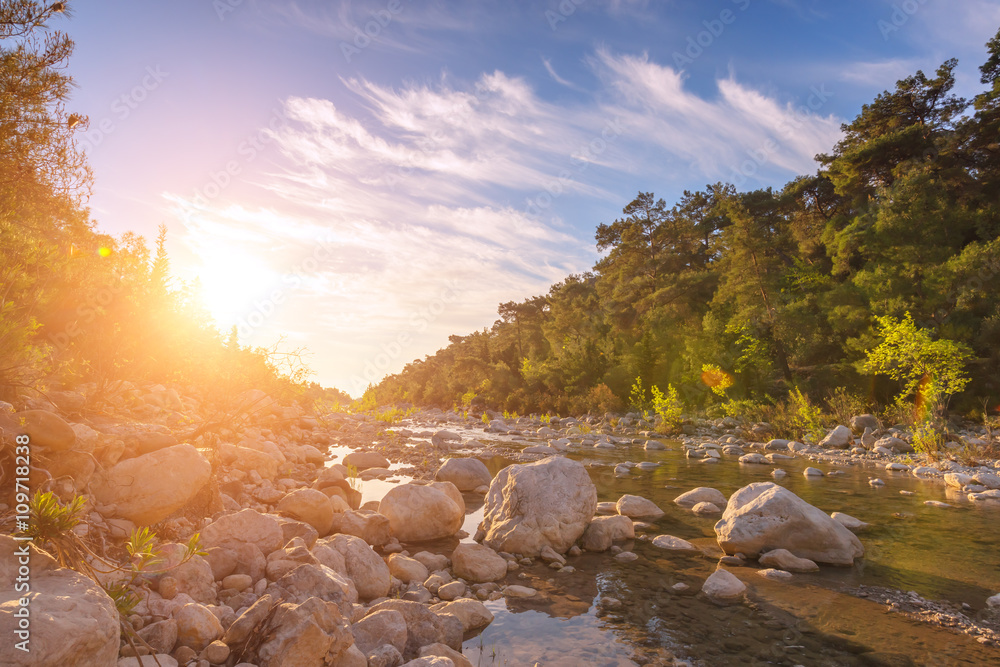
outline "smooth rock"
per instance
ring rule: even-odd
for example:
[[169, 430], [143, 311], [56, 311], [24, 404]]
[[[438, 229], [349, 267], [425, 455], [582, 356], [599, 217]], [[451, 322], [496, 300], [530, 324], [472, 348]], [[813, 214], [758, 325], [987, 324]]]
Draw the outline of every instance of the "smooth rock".
[[96, 473], [91, 484], [93, 495], [100, 504], [115, 505], [117, 514], [142, 527], [155, 524], [186, 505], [205, 486], [211, 475], [211, 464], [190, 444], [181, 444], [120, 462], [107, 471]]
[[406, 646], [407, 636], [407, 628], [405, 616], [398, 611], [388, 609], [369, 614], [351, 626], [350, 630], [359, 649], [367, 655], [380, 646], [387, 643], [392, 645], [402, 654]]
[[250, 544], [256, 546], [262, 554], [267, 555], [281, 547], [285, 541], [280, 523], [275, 517], [252, 509], [245, 509], [238, 512], [222, 516], [204, 528], [200, 534], [202, 544], [206, 547], [229, 547], [239, 544]]
[[712, 515], [719, 514], [723, 511], [713, 503], [709, 502], [700, 502], [693, 506], [691, 509], [693, 513], [701, 515]]
[[493, 621], [494, 617], [487, 607], [480, 601], [467, 598], [453, 601], [438, 603], [430, 607], [431, 611], [438, 614], [452, 614], [460, 619], [465, 633], [484, 627]]
[[177, 641], [178, 646], [186, 646], [196, 651], [200, 651], [223, 635], [223, 628], [217, 617], [206, 607], [197, 603], [187, 603], [173, 614], [178, 626]]
[[678, 506], [689, 508], [701, 502], [708, 502], [720, 507], [725, 507], [728, 501], [726, 497], [721, 492], [716, 489], [708, 487], [698, 487], [676, 497], [674, 501]]
[[740, 552], [755, 558], [766, 548], [784, 548], [801, 558], [806, 558], [818, 562], [847, 566], [864, 553], [864, 548], [856, 536], [821, 510], [807, 503], [790, 491], [771, 482], [751, 483], [734, 493], [722, 518], [714, 527], [720, 546], [728, 555]]
[[483, 545], [463, 543], [457, 546], [451, 556], [452, 568], [455, 575], [473, 583], [483, 583], [497, 581], [505, 577], [507, 573], [507, 561], [496, 553], [493, 549]]
[[683, 539], [668, 535], [661, 535], [652, 539], [651, 543], [656, 547], [670, 551], [685, 553], [701, 553], [699, 549], [691, 543]]
[[379, 512], [389, 519], [392, 534], [402, 542], [417, 542], [428, 541], [452, 536], [460, 529], [464, 520], [465, 506], [460, 491], [450, 482], [437, 482], [429, 485], [405, 484], [394, 487], [384, 496], [379, 505]]
[[286, 495], [277, 503], [276, 512], [311, 525], [321, 537], [329, 533], [333, 524], [334, 509], [329, 497], [321, 491], [309, 488], [300, 488]]
[[32, 445], [46, 448], [54, 452], [66, 451], [72, 449], [77, 439], [76, 433], [69, 423], [55, 413], [45, 410], [26, 410], [13, 415], [20, 425], [16, 433], [29, 435]]
[[[7, 535], [0, 535], [0, 629], [5, 643], [0, 651], [0, 663], [14, 667], [105, 667], [116, 664], [119, 649], [120, 629], [118, 614], [113, 601], [96, 582], [71, 569], [63, 568], [47, 553], [38, 549], [32, 544], [18, 541]], [[20, 548], [28, 548], [30, 563], [30, 652], [18, 651], [13, 645], [20, 640], [15, 632], [18, 628], [18, 620], [14, 615], [23, 592], [15, 591], [16, 580], [19, 575], [19, 557], [17, 553]]]
[[614, 541], [634, 539], [635, 535], [633, 521], [625, 516], [618, 515], [614, 516], [595, 517], [588, 526], [582, 537], [582, 545], [585, 550], [596, 552], [605, 551], [611, 547]]
[[286, 603], [280, 604], [275, 611], [259, 649], [256, 662], [259, 667], [320, 667], [339, 664], [339, 658], [346, 653], [354, 641], [347, 622], [336, 605], [316, 597], [311, 597], [298, 604]]
[[506, 466], [493, 480], [486, 498], [482, 527], [485, 534], [484, 542], [493, 549], [532, 557], [537, 556], [546, 545], [564, 554], [582, 535], [594, 515], [597, 502], [596, 488], [583, 464], [563, 457], [550, 457], [537, 462]]
[[654, 520], [662, 517], [665, 513], [653, 502], [640, 496], [627, 494], [621, 497], [616, 503], [616, 507], [619, 514], [634, 519], [649, 519]]
[[850, 530], [858, 530], [866, 528], [868, 524], [850, 515], [839, 512], [831, 512], [831, 518]]
[[429, 574], [427, 567], [418, 561], [400, 554], [391, 554], [387, 561], [390, 574], [406, 584], [413, 582], [423, 582], [428, 578]]
[[359, 471], [365, 470], [371, 468], [387, 468], [391, 465], [386, 457], [376, 452], [366, 451], [355, 451], [346, 455], [342, 461], [343, 466], [352, 466]]
[[729, 600], [742, 596], [746, 589], [746, 585], [735, 576], [724, 569], [717, 569], [714, 573], [707, 578], [702, 587], [701, 591], [709, 597], [714, 599]]
[[852, 441], [852, 436], [851, 429], [842, 425], [838, 425], [825, 436], [819, 443], [820, 447], [843, 449], [848, 447]]
[[489, 470], [483, 462], [477, 458], [448, 458], [435, 473], [435, 480], [451, 482], [461, 491], [472, 491], [483, 485], [489, 485], [492, 480]]
[[793, 554], [785, 549], [774, 549], [759, 556], [758, 561], [762, 566], [775, 568], [792, 572], [801, 573], [819, 571], [819, 566], [811, 560], [797, 557]]

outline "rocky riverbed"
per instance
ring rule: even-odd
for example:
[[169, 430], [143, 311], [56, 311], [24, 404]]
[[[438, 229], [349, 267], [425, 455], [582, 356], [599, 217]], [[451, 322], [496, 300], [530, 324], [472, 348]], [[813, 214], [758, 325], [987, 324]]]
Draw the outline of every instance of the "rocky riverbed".
[[[0, 410], [5, 447], [13, 434], [29, 433], [32, 445], [31, 489], [51, 490], [65, 501], [80, 493], [88, 503], [74, 535], [104, 556], [126, 559], [121, 545], [132, 529], [153, 526], [165, 561], [128, 584], [139, 600], [119, 628], [114, 603], [100, 586], [35, 549], [32, 553], [32, 653], [13, 656], [11, 665], [183, 665], [240, 667], [450, 665], [858, 665], [989, 664], [999, 662], [1000, 574], [995, 556], [1000, 537], [1000, 462], [930, 460], [913, 453], [910, 434], [861, 414], [814, 444], [771, 439], [767, 425], [720, 420], [687, 422], [684, 436], [668, 437], [638, 416], [511, 419], [425, 410], [394, 417], [310, 413], [251, 391], [238, 419], [208, 429], [209, 399], [172, 388], [125, 386], [110, 410], [88, 411], [87, 388]], [[7, 636], [15, 630], [15, 539], [0, 535], [0, 630]], [[958, 434], [952, 450], [985, 444], [986, 434], [973, 426]], [[183, 543], [198, 532], [204, 553], [185, 560]], [[3, 499], [4, 533], [13, 533], [13, 498]], [[122, 573], [108, 572], [101, 583], [111, 585]]]

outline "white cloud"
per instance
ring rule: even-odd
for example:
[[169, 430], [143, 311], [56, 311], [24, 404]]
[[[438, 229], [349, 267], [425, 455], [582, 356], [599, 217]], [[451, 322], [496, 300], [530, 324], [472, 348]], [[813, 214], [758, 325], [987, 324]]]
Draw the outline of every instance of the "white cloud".
[[[395, 373], [410, 359], [435, 351], [451, 335], [491, 324], [497, 303], [541, 293], [570, 273], [588, 269], [595, 259], [589, 219], [576, 231], [559, 216], [568, 200], [623, 204], [635, 195], [634, 173], [653, 174], [669, 185], [669, 176], [694, 164], [707, 180], [726, 179], [750, 152], [772, 143], [761, 169], [789, 176], [812, 168], [812, 154], [829, 149], [838, 136], [839, 119], [797, 110], [729, 78], [718, 81], [718, 96], [705, 100], [687, 89], [681, 73], [638, 56], [617, 55], [601, 50], [590, 61], [600, 88], [591, 99], [564, 107], [541, 98], [526, 80], [497, 71], [485, 74], [467, 87], [410, 84], [396, 89], [363, 79], [343, 80], [344, 87], [368, 112], [350, 115], [331, 100], [292, 97], [284, 103], [289, 121], [273, 134], [283, 168], [264, 176], [256, 197], [198, 205], [181, 197], [170, 196], [178, 217], [185, 221], [185, 241], [193, 248], [214, 248], [219, 263], [227, 254], [261, 257], [260, 274], [273, 277], [269, 285], [246, 281], [257, 293], [233, 302], [250, 304], [241, 321], [251, 316], [262, 294], [280, 293], [281, 302], [253, 333], [259, 337], [289, 330], [312, 348], [323, 380], [356, 392], [366, 369]], [[217, 295], [241, 290], [216, 264]], [[528, 207], [525, 199], [553, 204]], [[214, 261], [202, 251], [205, 266]]]

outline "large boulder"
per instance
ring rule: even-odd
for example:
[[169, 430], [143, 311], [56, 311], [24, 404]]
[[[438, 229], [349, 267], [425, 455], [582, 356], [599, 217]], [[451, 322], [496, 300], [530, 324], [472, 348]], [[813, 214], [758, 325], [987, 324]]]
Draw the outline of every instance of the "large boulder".
[[585, 550], [596, 552], [602, 552], [608, 550], [614, 541], [634, 539], [635, 535], [633, 521], [626, 516], [617, 515], [613, 516], [597, 517], [593, 519], [584, 532], [582, 539], [582, 545]]
[[211, 465], [191, 444], [181, 444], [120, 462], [105, 473], [96, 475], [91, 486], [93, 494], [100, 503], [107, 505], [115, 505], [119, 515], [140, 526], [155, 524], [186, 505], [205, 486], [211, 475]]
[[787, 489], [771, 482], [756, 482], [738, 490], [730, 497], [728, 506], [722, 518], [714, 527], [721, 548], [728, 554], [742, 553], [753, 558], [764, 552], [776, 549], [786, 549], [797, 557], [835, 565], [850, 565], [865, 552], [862, 544], [853, 533], [819, 509], [807, 503]]
[[844, 449], [850, 445], [853, 439], [851, 429], [842, 425], [838, 425], [827, 434], [818, 444], [822, 447]]
[[330, 499], [327, 495], [320, 491], [308, 488], [301, 488], [287, 494], [280, 500], [276, 508], [279, 513], [304, 522], [314, 527], [320, 536], [325, 536], [330, 532], [334, 518], [334, 509]]
[[[12, 667], [105, 667], [116, 664], [119, 649], [120, 626], [115, 604], [97, 583], [73, 570], [59, 567], [53, 558], [30, 543], [19, 542], [9, 535], [0, 535], [0, 632], [6, 642], [0, 652], [0, 664]], [[20, 601], [26, 594], [30, 599], [30, 622], [29, 635], [19, 637], [19, 618], [14, 615], [21, 608]], [[22, 558], [30, 560], [30, 593], [14, 591]], [[16, 646], [26, 640], [24, 652]]]
[[454, 574], [468, 581], [476, 583], [483, 583], [496, 581], [505, 577], [507, 572], [507, 561], [490, 548], [484, 545], [463, 543], [458, 545], [453, 552], [451, 557]]
[[343, 558], [345, 574], [354, 582], [360, 599], [369, 600], [386, 596], [391, 585], [390, 569], [363, 539], [350, 535], [336, 535], [321, 541], [317, 544], [330, 548]]
[[435, 475], [435, 480], [452, 482], [461, 491], [472, 491], [481, 486], [488, 486], [492, 479], [489, 470], [483, 462], [476, 458], [450, 458], [444, 462]]
[[445, 614], [437, 615], [424, 605], [417, 602], [402, 600], [386, 600], [371, 607], [366, 616], [370, 616], [383, 610], [391, 610], [400, 612], [405, 619], [407, 631], [407, 639], [403, 654], [404, 658], [409, 659], [416, 657], [417, 653], [422, 646], [438, 643], [444, 643], [457, 650], [461, 650], [461, 628], [459, 629], [457, 638], [453, 636], [447, 621], [449, 617], [457, 621], [456, 617]]
[[202, 544], [206, 547], [232, 547], [239, 544], [251, 544], [257, 547], [263, 555], [267, 555], [281, 547], [285, 541], [280, 522], [273, 516], [261, 513], [251, 509], [246, 509], [235, 513], [222, 516], [204, 528], [200, 534]]
[[313, 596], [298, 604], [285, 603], [278, 606], [264, 633], [255, 662], [260, 667], [323, 667], [340, 663], [338, 659], [347, 652], [354, 642], [347, 622], [336, 605]]
[[503, 469], [493, 480], [486, 498], [482, 527], [485, 543], [495, 550], [516, 553], [534, 557], [539, 555], [543, 547], [549, 546], [559, 553], [565, 553], [582, 535], [595, 513], [597, 502], [596, 489], [583, 464], [563, 457], [550, 457], [533, 463], [511, 465]]
[[461, 527], [464, 519], [465, 507], [461, 494], [451, 482], [438, 482], [429, 485], [405, 484], [393, 488], [384, 496], [379, 505], [379, 512], [389, 518], [392, 534], [401, 542], [417, 542], [433, 540], [453, 536]]
[[65, 451], [70, 449], [74, 446], [77, 436], [73, 428], [57, 414], [46, 410], [25, 410], [13, 416], [23, 425], [18, 431], [29, 436], [32, 445], [46, 448], [55, 451]]

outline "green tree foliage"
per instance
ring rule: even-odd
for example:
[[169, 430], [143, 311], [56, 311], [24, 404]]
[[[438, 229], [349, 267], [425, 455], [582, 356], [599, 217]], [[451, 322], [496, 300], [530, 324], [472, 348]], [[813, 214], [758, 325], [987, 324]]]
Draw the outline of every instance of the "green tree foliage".
[[[493, 328], [451, 340], [451, 345], [372, 388], [376, 398], [453, 406], [469, 390], [493, 408], [521, 411], [600, 411], [603, 405], [649, 409], [647, 388], [673, 386], [684, 405], [708, 407], [723, 397], [730, 413], [748, 415], [784, 407], [790, 432], [816, 431], [819, 406], [808, 397], [825, 396], [836, 403], [834, 388], [844, 387], [862, 403], [887, 402], [893, 398], [884, 325], [924, 341], [924, 364], [960, 359], [969, 385], [948, 380], [949, 366], [935, 367], [941, 392], [957, 395], [954, 404], [972, 410], [978, 396], [1000, 395], [1000, 204], [1000, 32], [987, 44], [988, 60], [980, 69], [985, 90], [970, 103], [952, 94], [956, 61], [948, 59], [931, 76], [919, 71], [877, 96], [844, 130], [843, 139], [818, 159], [817, 172], [796, 178], [783, 188], [741, 192], [721, 182], [681, 196], [673, 206], [649, 192], [639, 192], [615, 221], [598, 225], [595, 240], [602, 256], [591, 273], [567, 278], [541, 297], [503, 304]], [[866, 364], [869, 349], [886, 362]]]

